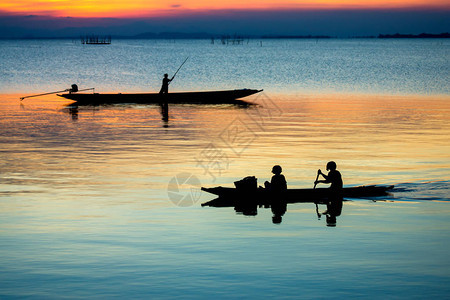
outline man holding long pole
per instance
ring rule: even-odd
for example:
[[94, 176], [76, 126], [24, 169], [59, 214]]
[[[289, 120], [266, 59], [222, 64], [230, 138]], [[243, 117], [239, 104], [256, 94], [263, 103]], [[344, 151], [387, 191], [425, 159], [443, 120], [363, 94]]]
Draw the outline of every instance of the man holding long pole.
[[174, 79], [178, 72], [184, 64], [185, 64], [189, 57], [181, 64], [181, 65], [170, 80], [168, 77], [168, 73], [164, 74], [164, 77], [162, 81], [162, 85], [161, 89], [159, 93], [162, 94], [168, 94], [168, 87], [171, 81]]
[[164, 74], [164, 77], [162, 81], [162, 85], [161, 89], [159, 93], [162, 94], [168, 94], [168, 87], [170, 83], [173, 79], [174, 78], [173, 76], [170, 80], [168, 77], [168, 73]]

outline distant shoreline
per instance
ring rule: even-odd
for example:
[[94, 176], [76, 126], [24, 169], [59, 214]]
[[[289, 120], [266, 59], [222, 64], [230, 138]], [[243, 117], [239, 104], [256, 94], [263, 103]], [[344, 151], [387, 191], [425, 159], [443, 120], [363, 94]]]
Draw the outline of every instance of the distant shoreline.
[[[164, 32], [162, 33], [144, 33], [132, 36], [120, 36], [108, 35], [113, 40], [129, 40], [133, 39], [148, 40], [190, 40], [194, 39], [201, 40], [215, 40], [219, 41], [224, 39], [235, 40], [251, 40], [282, 39], [364, 39], [443, 39], [450, 38], [450, 34], [449, 32], [437, 34], [428, 33], [414, 34], [403, 34], [399, 33], [391, 34], [380, 34], [377, 36], [358, 36], [340, 37], [324, 35], [232, 35], [221, 35], [205, 33], [190, 33], [168, 32]], [[0, 37], [0, 40], [58, 40], [62, 39], [69, 40], [81, 40], [81, 36], [42, 37], [37, 36], [26, 36], [22, 37]]]
[[450, 33], [433, 34], [427, 33], [422, 33], [417, 35], [411, 34], [401, 34], [398, 33], [394, 34], [387, 34], [385, 35], [381, 34], [377, 37], [382, 39], [391, 38], [397, 39], [406, 38], [420, 38], [424, 39], [433, 38], [450, 38]]

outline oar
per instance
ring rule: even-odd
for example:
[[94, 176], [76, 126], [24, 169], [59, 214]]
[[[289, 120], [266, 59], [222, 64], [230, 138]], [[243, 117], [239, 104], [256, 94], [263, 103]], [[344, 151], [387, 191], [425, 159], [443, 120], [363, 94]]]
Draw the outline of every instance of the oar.
[[[59, 93], [65, 92], [69, 92], [73, 90], [71, 89], [67, 89], [65, 90], [45, 93], [33, 95], [22, 97], [20, 98], [20, 102], [21, 101], [27, 98], [42, 96], [47, 95]], [[85, 89], [77, 90], [77, 92], [81, 91], [94, 90], [96, 89], [94, 88], [89, 88]]]
[[[189, 58], [188, 56], [183, 63], [182, 63], [173, 76], [171, 80], [172, 81], [174, 79], [178, 72], [186, 62]], [[170, 82], [169, 83], [170, 85]]]
[[42, 96], [47, 95], [58, 93], [65, 92], [69, 91], [71, 89], [67, 89], [62, 91], [51, 92], [39, 94], [33, 95], [22, 97], [20, 98], [20, 102], [21, 101], [27, 98]]
[[317, 184], [316, 182], [318, 181], [320, 173], [319, 174], [319, 170], [318, 172], [314, 183], [314, 188], [312, 189], [315, 189]]
[[[315, 200], [316, 210], [316, 214], [317, 214], [319, 221], [321, 217], [321, 214], [319, 212], [318, 205], [316, 201]], [[314, 183], [314, 187], [313, 189], [315, 190], [317, 183], [316, 183], [318, 180], [320, 174], [318, 170], [318, 172]]]

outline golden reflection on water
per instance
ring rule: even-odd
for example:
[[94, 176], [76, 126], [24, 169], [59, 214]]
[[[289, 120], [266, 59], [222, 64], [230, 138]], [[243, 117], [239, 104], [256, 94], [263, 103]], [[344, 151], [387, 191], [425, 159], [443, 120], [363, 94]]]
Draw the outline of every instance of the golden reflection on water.
[[[258, 115], [259, 111], [251, 109], [241, 112], [219, 116], [216, 120], [215, 132], [210, 130], [211, 139], [231, 156], [230, 170], [237, 178], [248, 175], [252, 175], [269, 177], [270, 167], [274, 164], [281, 164], [291, 185], [308, 186], [314, 177], [316, 169], [324, 166], [328, 160], [335, 160], [343, 171], [347, 184], [385, 183], [394, 183], [413, 180], [426, 180], [438, 177], [448, 178], [449, 159], [448, 161], [449, 145], [448, 138], [450, 131], [448, 97], [418, 97], [340, 96], [315, 96], [295, 97], [279, 96], [271, 98], [281, 110], [281, 115], [267, 118], [262, 126], [256, 126], [248, 115]], [[251, 130], [248, 139], [255, 137], [241, 155], [236, 155], [224, 141], [214, 137], [221, 137], [221, 130], [227, 130], [227, 125], [236, 118], [243, 121], [242, 130]], [[199, 119], [209, 119], [211, 115], [198, 113]]]
[[258, 176], [260, 184], [271, 177], [270, 171], [273, 164], [281, 164], [290, 187], [311, 187], [318, 167], [324, 169], [327, 161], [334, 160], [343, 174], [345, 184], [352, 185], [382, 183], [391, 184], [429, 180], [449, 180], [450, 99], [446, 96], [432, 96], [302, 95], [297, 96], [265, 94], [251, 97], [250, 101], [265, 105], [252, 107], [179, 105], [169, 107], [169, 121], [164, 123], [158, 106], [126, 105], [94, 107], [80, 107], [75, 113], [64, 106], [64, 102], [53, 96], [24, 100], [21, 104], [17, 95], [0, 95], [2, 162], [2, 191], [29, 191], [38, 188], [47, 193], [61, 193], [66, 197], [87, 197], [112, 198], [123, 204], [131, 192], [144, 203], [149, 197], [156, 199], [154, 205], [167, 205], [166, 191], [169, 180], [180, 172], [188, 172], [198, 177], [203, 185], [232, 185], [233, 181], [249, 175]]
[[16, 95], [3, 95], [1, 103], [2, 193], [32, 193], [39, 200], [58, 198], [60, 212], [69, 213], [71, 205], [63, 200], [94, 202], [99, 208], [129, 205], [151, 207], [172, 205], [167, 197], [167, 187], [171, 179], [182, 171], [195, 175], [204, 186], [222, 185], [231, 186], [234, 181], [251, 174], [259, 178], [259, 184], [270, 178], [271, 166], [281, 164], [290, 187], [311, 187], [318, 168], [324, 169], [327, 161], [336, 160], [347, 185], [374, 184], [392, 184], [432, 180], [449, 180], [449, 163], [450, 103], [448, 97], [353, 96], [333, 95], [310, 96], [267, 95], [250, 98], [253, 102], [265, 104], [245, 109], [228, 105], [220, 106], [178, 105], [169, 107], [169, 122], [163, 122], [158, 106], [128, 105], [77, 108], [77, 117], [55, 97], [27, 100], [20, 104]]
[[[288, 291], [295, 297], [301, 292], [314, 297], [321, 288], [321, 281], [336, 282], [336, 274], [347, 274], [338, 284], [343, 298], [357, 286], [362, 274], [370, 279], [372, 290], [386, 290], [386, 295], [418, 294], [403, 287], [418, 286], [441, 295], [447, 294], [448, 264], [443, 263], [448, 255], [448, 205], [448, 201], [450, 108], [448, 97], [322, 96], [271, 95], [261, 99], [253, 96], [252, 101], [265, 101], [266, 107], [243, 108], [228, 106], [179, 105], [169, 107], [169, 122], [163, 121], [158, 106], [126, 105], [78, 108], [75, 116], [56, 96], [20, 103], [17, 95], [0, 95], [0, 254], [5, 285], [12, 295], [35, 295], [51, 299], [65, 291], [71, 295], [128, 295], [139, 286], [143, 295], [168, 292], [168, 285], [179, 288], [181, 284], [192, 289], [174, 290], [183, 295], [192, 295], [205, 290], [205, 298], [218, 291], [232, 296], [243, 282], [262, 295], [279, 297], [278, 291]], [[232, 208], [219, 209], [200, 207], [200, 203], [213, 198], [204, 194], [193, 207], [176, 207], [168, 197], [168, 183], [177, 175], [183, 172], [197, 176], [203, 186], [232, 186], [232, 182], [248, 175], [257, 175], [260, 184], [271, 176], [270, 171], [273, 164], [281, 164], [290, 187], [312, 187], [317, 171], [332, 159], [336, 161], [346, 184], [389, 183], [405, 182], [402, 202], [374, 202], [365, 200], [346, 202], [336, 228], [327, 228], [324, 219], [317, 220], [313, 203], [290, 204], [281, 225], [273, 225], [271, 209], [259, 209], [256, 217], [237, 216]], [[336, 297], [334, 286], [327, 298]], [[424, 185], [414, 183], [430, 180], [435, 181]], [[362, 295], [368, 290], [364, 286], [357, 294]], [[432, 276], [423, 277], [424, 270]]]

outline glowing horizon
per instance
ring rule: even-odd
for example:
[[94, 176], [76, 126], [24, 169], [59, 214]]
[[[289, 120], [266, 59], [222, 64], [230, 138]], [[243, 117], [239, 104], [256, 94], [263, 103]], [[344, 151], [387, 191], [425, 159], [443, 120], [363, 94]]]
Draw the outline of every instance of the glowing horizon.
[[276, 10], [330, 10], [363, 9], [371, 10], [380, 9], [400, 9], [404, 8], [417, 9], [450, 9], [450, 2], [443, 0], [397, 0], [393, 1], [385, 0], [368, 0], [362, 4], [356, 0], [340, 0], [339, 2], [331, 0], [312, 0], [304, 1], [286, 0], [281, 3], [277, 3], [273, 0], [251, 0], [244, 2], [237, 0], [230, 0], [219, 3], [213, 3], [203, 0], [189, 0], [166, 2], [162, 3], [154, 1], [142, 0], [127, 1], [119, 0], [113, 2], [106, 0], [80, 0], [76, 2], [65, 0], [43, 0], [39, 1], [25, 0], [5, 0], [0, 3], [0, 12], [9, 15], [30, 15], [60, 17], [113, 17], [117, 18], [142, 17], [152, 17], [196, 13], [209, 13], [223, 11], [244, 10], [261, 10], [265, 11]]

